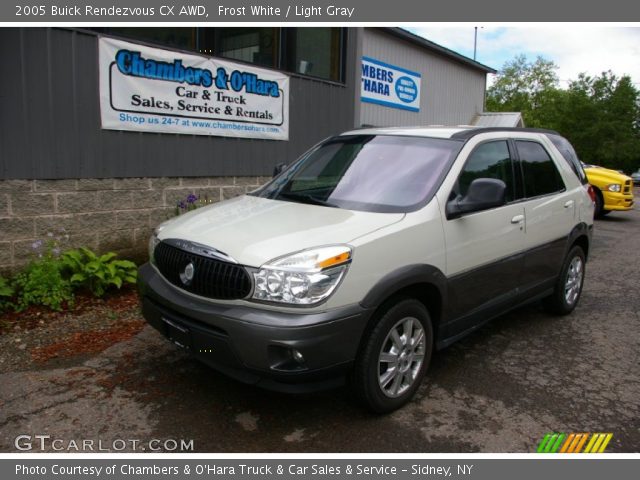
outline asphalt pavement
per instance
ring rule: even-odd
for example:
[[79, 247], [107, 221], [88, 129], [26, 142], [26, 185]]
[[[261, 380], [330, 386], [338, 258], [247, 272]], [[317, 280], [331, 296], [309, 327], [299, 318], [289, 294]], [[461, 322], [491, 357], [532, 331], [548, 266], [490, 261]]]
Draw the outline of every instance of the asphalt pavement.
[[11, 372], [0, 375], [0, 452], [16, 451], [15, 437], [23, 435], [20, 446], [33, 445], [35, 451], [54, 449], [53, 440], [65, 451], [74, 451], [72, 441], [94, 440], [94, 448], [148, 451], [151, 447], [179, 451], [181, 442], [199, 452], [532, 452], [547, 432], [613, 432], [607, 452], [640, 452], [640, 210], [612, 214], [597, 222], [582, 297], [576, 312], [566, 317], [549, 317], [539, 305], [527, 306], [495, 320], [446, 350], [436, 353], [430, 369], [415, 399], [402, 409], [384, 417], [364, 412], [345, 389], [300, 396], [272, 393], [235, 382], [189, 358], [148, 326], [136, 336], [113, 346], [93, 358], [62, 368]]

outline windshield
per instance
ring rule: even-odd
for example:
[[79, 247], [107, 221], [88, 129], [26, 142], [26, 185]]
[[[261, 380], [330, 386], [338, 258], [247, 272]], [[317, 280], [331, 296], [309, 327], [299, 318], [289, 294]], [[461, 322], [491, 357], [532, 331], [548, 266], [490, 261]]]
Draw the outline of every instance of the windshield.
[[274, 180], [253, 194], [262, 197], [280, 200], [314, 204], [347, 209], [380, 212], [405, 212], [417, 209], [429, 201], [463, 144], [454, 140], [433, 138], [383, 135], [353, 135], [332, 138], [309, 152]]

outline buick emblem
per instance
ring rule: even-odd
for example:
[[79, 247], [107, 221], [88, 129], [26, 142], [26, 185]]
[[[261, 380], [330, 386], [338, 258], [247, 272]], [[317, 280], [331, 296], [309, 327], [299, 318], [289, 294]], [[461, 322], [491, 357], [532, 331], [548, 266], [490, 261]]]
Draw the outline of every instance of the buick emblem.
[[190, 284], [194, 277], [195, 269], [194, 264], [191, 262], [185, 266], [184, 270], [180, 275], [180, 279], [181, 281], [185, 286]]

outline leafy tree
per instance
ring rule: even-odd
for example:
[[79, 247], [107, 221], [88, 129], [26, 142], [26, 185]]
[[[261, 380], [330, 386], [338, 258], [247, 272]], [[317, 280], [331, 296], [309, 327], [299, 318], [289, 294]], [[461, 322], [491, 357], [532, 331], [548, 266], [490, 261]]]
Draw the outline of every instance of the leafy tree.
[[512, 111], [521, 112], [526, 125], [531, 126], [538, 126], [545, 115], [541, 114], [554, 102], [558, 92], [558, 78], [555, 72], [558, 67], [551, 61], [539, 57], [533, 62], [528, 61], [525, 55], [520, 55], [505, 63], [492, 86], [487, 90], [487, 111]]
[[593, 77], [581, 73], [566, 89], [560, 89], [556, 72], [557, 66], [551, 61], [538, 57], [535, 62], [529, 62], [524, 55], [507, 62], [487, 92], [487, 111], [521, 111], [526, 125], [530, 127], [550, 128], [558, 131], [570, 140], [583, 161], [629, 172], [640, 167], [640, 94], [628, 76], [618, 77], [609, 71]]

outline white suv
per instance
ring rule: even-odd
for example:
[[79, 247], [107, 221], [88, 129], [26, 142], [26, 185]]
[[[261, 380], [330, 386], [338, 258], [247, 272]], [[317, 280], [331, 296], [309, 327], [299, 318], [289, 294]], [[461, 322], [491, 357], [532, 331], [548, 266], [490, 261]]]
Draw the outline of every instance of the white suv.
[[554, 314], [570, 314], [580, 298], [593, 224], [593, 202], [579, 161], [569, 143], [552, 130], [455, 128], [383, 128], [351, 131], [321, 142], [258, 191], [187, 213], [160, 226], [150, 240], [150, 262], [140, 268], [140, 287], [145, 318], [168, 338], [214, 368], [239, 380], [272, 389], [291, 392], [336, 386], [348, 379], [358, 396], [375, 412], [392, 411], [407, 402], [419, 387], [434, 349], [444, 348], [487, 321], [525, 303], [542, 299]]

